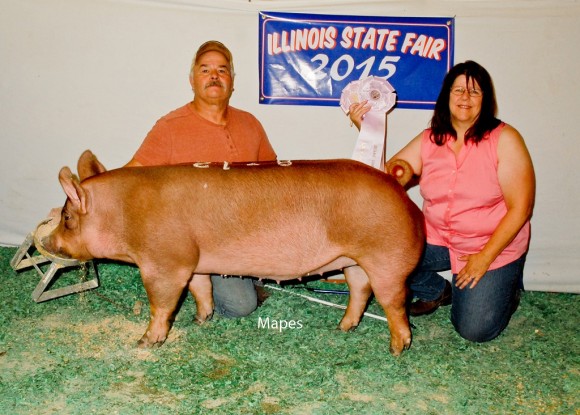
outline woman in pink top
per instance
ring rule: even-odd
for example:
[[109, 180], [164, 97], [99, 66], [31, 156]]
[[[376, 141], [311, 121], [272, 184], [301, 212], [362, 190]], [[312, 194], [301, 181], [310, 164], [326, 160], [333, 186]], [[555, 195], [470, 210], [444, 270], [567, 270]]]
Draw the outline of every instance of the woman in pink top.
[[[415, 301], [410, 304], [409, 314], [416, 316], [432, 313], [440, 306], [451, 304], [451, 320], [459, 334], [466, 339], [478, 342], [488, 341], [498, 336], [507, 325], [519, 302], [525, 258], [530, 238], [530, 222], [535, 196], [535, 176], [531, 159], [523, 139], [517, 130], [496, 118], [497, 106], [491, 77], [485, 69], [473, 61], [467, 61], [453, 67], [446, 76], [436, 104], [430, 127], [418, 135], [391, 159], [405, 159], [410, 163], [419, 179], [427, 237], [425, 252], [416, 272], [410, 277], [409, 284]], [[359, 126], [367, 106], [362, 103], [353, 105], [350, 117]], [[451, 269], [453, 275], [451, 284], [437, 272]]]

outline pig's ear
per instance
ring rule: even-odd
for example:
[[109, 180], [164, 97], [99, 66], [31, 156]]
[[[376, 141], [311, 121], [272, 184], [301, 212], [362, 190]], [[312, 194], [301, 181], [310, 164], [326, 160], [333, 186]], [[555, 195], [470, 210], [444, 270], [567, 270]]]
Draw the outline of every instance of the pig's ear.
[[82, 154], [79, 159], [77, 166], [77, 171], [79, 175], [80, 181], [92, 176], [105, 172], [107, 170], [104, 166], [96, 157], [90, 150], [85, 150]]
[[59, 180], [64, 191], [68, 197], [71, 202], [73, 207], [78, 213], [82, 214], [86, 214], [86, 195], [84, 190], [81, 186], [78, 178], [72, 174], [71, 170], [67, 167], [63, 167], [59, 173]]

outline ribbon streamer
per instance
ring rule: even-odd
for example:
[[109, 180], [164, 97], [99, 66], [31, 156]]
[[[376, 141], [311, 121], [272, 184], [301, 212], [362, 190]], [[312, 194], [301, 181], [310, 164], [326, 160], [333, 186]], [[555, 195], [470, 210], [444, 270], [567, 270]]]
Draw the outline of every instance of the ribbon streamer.
[[393, 87], [389, 82], [382, 78], [371, 76], [362, 80], [349, 83], [342, 92], [340, 103], [341, 107], [347, 115], [350, 107], [353, 103], [361, 102], [366, 100], [371, 105], [371, 109], [365, 115], [361, 124], [361, 129], [353, 152], [352, 159], [357, 160], [381, 170], [384, 170], [387, 123], [387, 112], [396, 104], [396, 94]]

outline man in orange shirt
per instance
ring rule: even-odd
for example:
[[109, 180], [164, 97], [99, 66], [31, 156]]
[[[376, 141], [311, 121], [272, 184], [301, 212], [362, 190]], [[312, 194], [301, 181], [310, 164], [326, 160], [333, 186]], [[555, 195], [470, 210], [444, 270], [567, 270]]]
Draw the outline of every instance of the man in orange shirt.
[[[198, 50], [192, 63], [189, 80], [194, 93], [193, 101], [171, 112], [159, 119], [126, 167], [163, 165], [200, 162], [241, 162], [274, 161], [277, 157], [260, 122], [252, 114], [230, 106], [229, 101], [234, 89], [234, 71], [232, 55], [228, 48], [220, 42], [212, 40], [201, 45]], [[256, 290], [252, 279], [229, 278], [212, 274], [213, 294], [216, 312], [229, 317], [238, 317], [250, 314], [257, 306]], [[194, 277], [192, 284], [204, 279]]]

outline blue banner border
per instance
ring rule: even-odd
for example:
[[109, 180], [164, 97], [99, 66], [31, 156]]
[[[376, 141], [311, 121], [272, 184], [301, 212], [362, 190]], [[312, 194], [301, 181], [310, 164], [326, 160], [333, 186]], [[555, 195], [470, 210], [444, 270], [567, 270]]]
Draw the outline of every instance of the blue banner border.
[[[329, 24], [335, 23], [339, 24], [384, 25], [432, 26], [445, 29], [447, 33], [446, 73], [453, 65], [454, 59], [454, 32], [455, 22], [453, 17], [402, 17], [380, 16], [363, 16], [293, 13], [271, 12], [259, 12], [259, 99], [261, 104], [303, 105], [338, 106], [340, 98], [336, 97], [273, 96], [269, 96], [264, 92], [266, 71], [264, 66], [267, 60], [265, 57], [267, 41], [265, 37], [268, 33], [264, 26], [271, 20], [303, 21], [305, 22]], [[433, 109], [436, 100], [423, 101], [403, 100], [399, 97], [397, 104], [397, 108], [426, 109]]]

